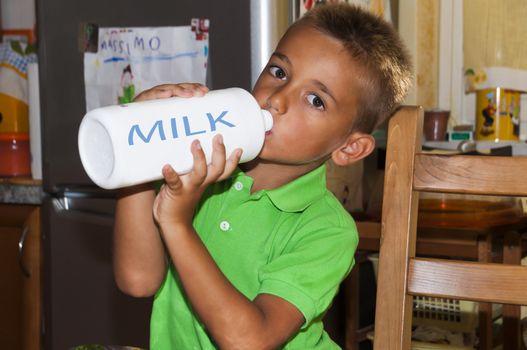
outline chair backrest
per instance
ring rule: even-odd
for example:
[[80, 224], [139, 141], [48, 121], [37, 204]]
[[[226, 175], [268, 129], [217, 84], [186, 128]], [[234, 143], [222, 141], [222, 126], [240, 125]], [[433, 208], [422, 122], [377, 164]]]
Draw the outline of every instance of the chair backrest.
[[415, 258], [419, 191], [432, 192], [510, 196], [527, 196], [527, 157], [513, 157], [442, 155], [421, 152], [423, 113], [422, 107], [404, 106], [399, 109], [389, 123], [382, 214], [382, 227], [377, 291], [374, 350], [410, 349], [413, 296], [418, 295], [510, 304], [527, 304], [527, 267], [517, 265], [497, 264], [422, 258]]

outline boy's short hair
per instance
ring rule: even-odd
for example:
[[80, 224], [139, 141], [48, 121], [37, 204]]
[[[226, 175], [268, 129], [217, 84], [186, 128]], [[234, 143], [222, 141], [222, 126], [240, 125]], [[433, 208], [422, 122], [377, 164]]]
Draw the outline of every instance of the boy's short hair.
[[360, 94], [358, 112], [353, 127], [355, 131], [371, 133], [376, 127], [392, 115], [398, 105], [402, 103], [411, 85], [411, 62], [406, 49], [394, 27], [382, 18], [362, 9], [358, 6], [341, 3], [322, 4], [309, 11], [294, 24], [306, 24], [340, 41], [350, 55], [352, 59], [365, 73], [360, 85], [365, 86], [367, 91]]

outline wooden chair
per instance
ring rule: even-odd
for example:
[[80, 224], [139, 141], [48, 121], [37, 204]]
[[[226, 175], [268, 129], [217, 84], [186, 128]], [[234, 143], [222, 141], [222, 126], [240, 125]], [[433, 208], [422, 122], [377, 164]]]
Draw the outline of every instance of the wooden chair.
[[[416, 250], [416, 256], [425, 257], [436, 257], [478, 261], [483, 262], [506, 262], [512, 264], [521, 264], [521, 258], [527, 255], [527, 240], [520, 240], [520, 233], [527, 230], [527, 215], [517, 215], [521, 209], [509, 207], [507, 203], [490, 202], [486, 203], [472, 200], [467, 203], [479, 203], [480, 207], [467, 208], [461, 215], [457, 202], [452, 210], [440, 212], [441, 221], [423, 215], [421, 201], [417, 227]], [[362, 292], [358, 277], [361, 266], [360, 262], [366, 260], [368, 255], [379, 251], [381, 232], [381, 221], [356, 221], [357, 228], [360, 236], [358, 249], [356, 255], [356, 264], [346, 280], [344, 286], [347, 293], [345, 305], [346, 320], [345, 325], [346, 350], [356, 350], [360, 348], [359, 344], [367, 339], [368, 333], [373, 329], [373, 325], [361, 325], [359, 318], [359, 311], [363, 302], [359, 296]], [[499, 341], [493, 332], [493, 311], [492, 304], [486, 303], [479, 303], [478, 312], [479, 334], [479, 350], [492, 350], [495, 342]], [[453, 324], [449, 327], [465, 329], [468, 325], [460, 327]], [[468, 219], [479, 222], [468, 225]], [[512, 327], [518, 327], [518, 319]], [[483, 214], [492, 214], [484, 218]], [[455, 319], [456, 324], [462, 319]], [[481, 204], [487, 204], [482, 209]], [[426, 199], [423, 206], [428, 204]], [[451, 201], [446, 201], [449, 206]], [[450, 213], [455, 218], [450, 218]]]
[[527, 267], [509, 264], [501, 264], [422, 258], [416, 258], [416, 238], [419, 192], [432, 192], [508, 196], [527, 196], [527, 157], [492, 157], [484, 156], [440, 155], [420, 152], [424, 111], [419, 107], [402, 107], [391, 120], [389, 125], [382, 216], [382, 225], [377, 292], [374, 343], [374, 350], [410, 349], [411, 343], [413, 297], [417, 295], [505, 304], [503, 314], [515, 315], [514, 327], [508, 327], [509, 319], [504, 316], [504, 331], [511, 331], [504, 338], [503, 349], [520, 349], [519, 307], [510, 305], [527, 305]]

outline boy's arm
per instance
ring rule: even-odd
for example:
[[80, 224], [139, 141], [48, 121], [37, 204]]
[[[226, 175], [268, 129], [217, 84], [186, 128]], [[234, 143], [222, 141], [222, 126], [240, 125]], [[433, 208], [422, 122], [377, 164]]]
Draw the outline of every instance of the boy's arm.
[[[145, 184], [123, 189], [120, 191], [117, 202], [114, 232], [114, 272], [116, 283], [122, 291], [133, 296], [141, 297], [153, 295], [160, 286], [165, 276], [167, 267], [166, 254], [159, 232], [153, 217], [152, 211], [155, 195], [152, 184]], [[178, 96], [182, 97], [201, 96], [207, 92], [208, 88], [200, 84], [184, 83], [180, 84], [172, 84], [160, 85], [139, 94], [134, 101], [140, 101]]]
[[281, 298], [268, 294], [259, 294], [254, 301], [249, 300], [233, 286], [218, 268], [197, 234], [192, 227], [182, 227], [165, 230], [164, 237], [170, 256], [187, 295], [195, 311], [211, 336], [221, 349], [276, 349], [297, 333], [304, 322], [304, 318], [301, 312], [293, 305]]
[[155, 201], [154, 208], [154, 216], [158, 223], [169, 255], [192, 306], [211, 335], [220, 348], [271, 349], [278, 347], [298, 332], [304, 321], [302, 313], [293, 305], [279, 297], [265, 294], [259, 296], [253, 301], [249, 300], [235, 288], [220, 270], [192, 226], [194, 210], [205, 188], [211, 183], [223, 179], [234, 170], [241, 156], [241, 151], [235, 151], [229, 160], [225, 160], [225, 150], [221, 137], [215, 136], [213, 143], [212, 165], [207, 166], [204, 154], [198, 142], [193, 142], [191, 148], [194, 159], [194, 166], [191, 173], [179, 177], [169, 165], [163, 168], [165, 183]]
[[115, 279], [118, 286], [123, 292], [136, 297], [146, 297], [154, 294], [161, 284], [165, 276], [167, 265], [164, 247], [153, 218], [152, 211], [155, 195], [152, 184], [147, 184], [124, 189], [119, 193], [116, 209], [114, 233], [113, 256], [113, 262]]

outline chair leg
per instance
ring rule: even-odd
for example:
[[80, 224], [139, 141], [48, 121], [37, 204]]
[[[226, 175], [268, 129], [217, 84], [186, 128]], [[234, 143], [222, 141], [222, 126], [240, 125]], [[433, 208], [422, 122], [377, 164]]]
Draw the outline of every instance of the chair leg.
[[360, 265], [368, 260], [368, 252], [364, 251], [357, 251], [355, 257], [355, 265], [347, 278], [346, 278], [344, 286], [345, 290], [345, 342], [345, 350], [359, 350], [360, 341], [361, 342], [367, 339], [366, 334], [373, 329], [373, 325], [362, 328], [360, 328], [360, 279]]
[[346, 291], [346, 325], [345, 334], [346, 350], [359, 350], [359, 343], [357, 331], [359, 330], [359, 264], [357, 261], [346, 281], [345, 287]]
[[[479, 317], [479, 350], [493, 350], [493, 331], [492, 308], [492, 304], [481, 302], [479, 305], [478, 319]], [[491, 235], [487, 235], [478, 237], [478, 261], [487, 263], [492, 261], [492, 239]]]
[[[502, 313], [503, 317], [503, 349], [517, 350], [521, 350], [521, 311], [520, 306], [514, 305], [503, 305], [503, 309]], [[511, 264], [520, 265], [522, 256], [521, 251], [521, 235], [517, 232], [507, 232], [504, 237], [503, 258], [503, 264]]]

